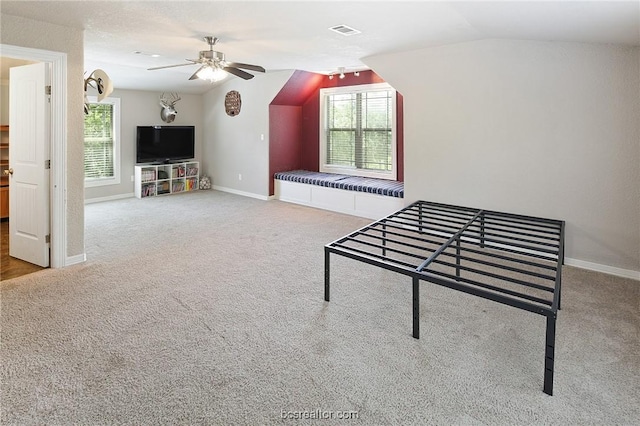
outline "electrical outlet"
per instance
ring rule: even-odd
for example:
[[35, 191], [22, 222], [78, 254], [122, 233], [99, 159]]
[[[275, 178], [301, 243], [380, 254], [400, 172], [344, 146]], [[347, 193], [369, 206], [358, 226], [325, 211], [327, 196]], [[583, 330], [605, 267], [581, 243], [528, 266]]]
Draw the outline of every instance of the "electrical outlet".
[[238, 180], [241, 181], [242, 179], [242, 174], [238, 174]]

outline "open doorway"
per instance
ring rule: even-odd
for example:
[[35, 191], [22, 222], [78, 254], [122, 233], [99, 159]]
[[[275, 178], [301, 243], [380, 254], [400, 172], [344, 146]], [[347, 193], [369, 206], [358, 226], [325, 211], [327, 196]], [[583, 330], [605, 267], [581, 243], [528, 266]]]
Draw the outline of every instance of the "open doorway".
[[[15, 60], [25, 63], [48, 63], [51, 71], [51, 84], [54, 89], [49, 99], [53, 111], [50, 128], [51, 144], [47, 154], [51, 165], [50, 170], [50, 183], [47, 190], [49, 195], [46, 207], [50, 214], [50, 231], [48, 239], [49, 258], [51, 267], [63, 267], [66, 263], [66, 234], [67, 230], [64, 197], [66, 189], [66, 170], [65, 166], [67, 102], [66, 98], [67, 86], [66, 76], [67, 68], [67, 58], [65, 53], [48, 51], [30, 48], [0, 44], [1, 50], [3, 54], [2, 61], [3, 66]], [[0, 279], [9, 279], [9, 263], [10, 259], [3, 257], [0, 261], [2, 268]], [[4, 221], [0, 221], [0, 227], [1, 237], [7, 236]], [[4, 239], [0, 237], [0, 255], [7, 245]], [[18, 268], [17, 274], [21, 275], [25, 272], [33, 272], [33, 269]], [[8, 77], [2, 77], [2, 83], [8, 87]], [[7, 105], [9, 95], [7, 91], [3, 91], [7, 93]], [[3, 105], [3, 111], [9, 111]], [[15, 273], [11, 272], [11, 278]]]
[[1, 267], [0, 280], [6, 280], [44, 269], [39, 266], [14, 257], [10, 256], [9, 237], [9, 223], [11, 219], [9, 211], [9, 151], [11, 147], [11, 140], [9, 136], [9, 117], [10, 111], [9, 94], [10, 68], [36, 63], [33, 61], [3, 57], [1, 61], [0, 74], [0, 185], [0, 263]]

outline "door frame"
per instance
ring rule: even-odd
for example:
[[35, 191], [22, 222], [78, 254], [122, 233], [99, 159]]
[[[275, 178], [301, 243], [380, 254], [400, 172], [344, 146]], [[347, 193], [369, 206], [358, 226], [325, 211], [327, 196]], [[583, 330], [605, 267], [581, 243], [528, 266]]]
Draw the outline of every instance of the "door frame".
[[66, 178], [67, 172], [65, 155], [67, 144], [66, 130], [67, 116], [67, 53], [16, 46], [0, 44], [1, 56], [33, 61], [51, 63], [51, 83], [52, 87], [51, 100], [51, 138], [50, 151], [51, 166], [50, 187], [50, 218], [51, 222], [50, 265], [53, 269], [66, 266], [67, 228], [65, 199], [66, 189]]

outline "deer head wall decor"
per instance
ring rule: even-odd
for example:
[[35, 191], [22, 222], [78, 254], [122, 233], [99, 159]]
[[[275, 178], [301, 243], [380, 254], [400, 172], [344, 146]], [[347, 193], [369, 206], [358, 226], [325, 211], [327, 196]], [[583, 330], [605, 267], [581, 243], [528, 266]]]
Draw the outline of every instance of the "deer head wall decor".
[[166, 97], [164, 91], [160, 98], [160, 104], [162, 107], [161, 114], [161, 118], [164, 122], [169, 123], [173, 122], [177, 113], [175, 108], [175, 104], [181, 99], [177, 93], [171, 93], [170, 98]]

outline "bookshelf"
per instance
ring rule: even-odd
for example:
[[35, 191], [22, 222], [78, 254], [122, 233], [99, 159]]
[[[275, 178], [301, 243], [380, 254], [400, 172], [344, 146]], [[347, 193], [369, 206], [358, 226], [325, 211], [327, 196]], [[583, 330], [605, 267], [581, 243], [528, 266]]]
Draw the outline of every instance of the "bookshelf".
[[199, 162], [195, 161], [166, 164], [140, 164], [135, 166], [134, 183], [135, 187], [134, 190], [136, 198], [141, 198], [179, 193], [197, 190], [199, 178]]

